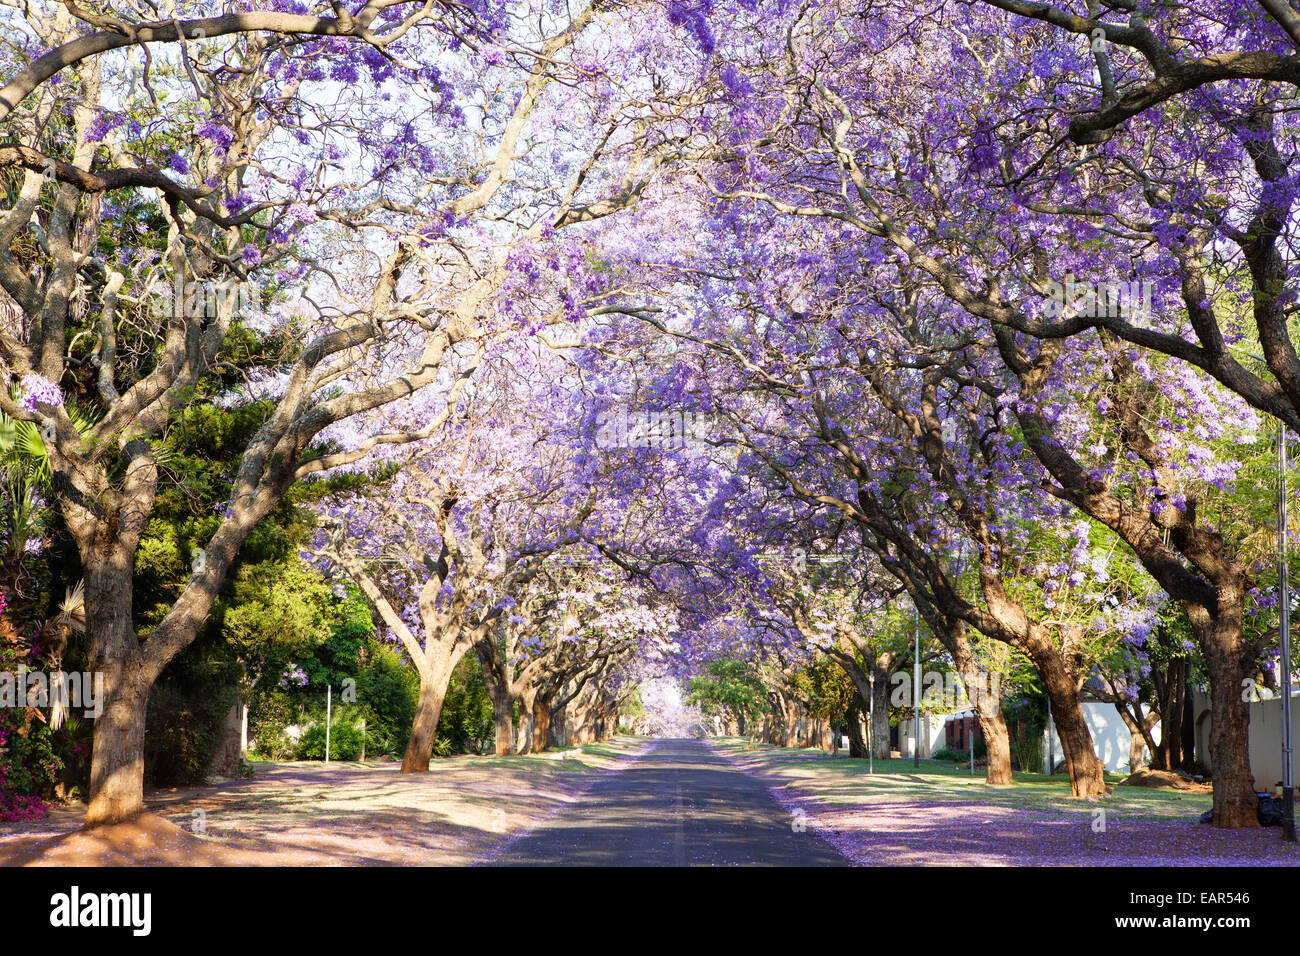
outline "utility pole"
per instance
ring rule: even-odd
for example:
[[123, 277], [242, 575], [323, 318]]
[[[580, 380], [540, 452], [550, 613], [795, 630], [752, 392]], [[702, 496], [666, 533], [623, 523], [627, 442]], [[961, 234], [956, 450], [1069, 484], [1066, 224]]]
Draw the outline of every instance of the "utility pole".
[[1286, 424], [1280, 422], [1278, 436], [1278, 582], [1280, 617], [1281, 675], [1279, 682], [1281, 692], [1283, 788], [1282, 794], [1284, 815], [1283, 839], [1288, 842], [1297, 843], [1294, 815], [1294, 790], [1292, 770], [1291, 722], [1290, 594], [1288, 569], [1287, 514], [1287, 443]]
[[874, 737], [873, 722], [874, 700], [874, 671], [869, 671], [870, 698], [868, 704], [868, 742], [869, 764], [869, 774], [874, 773]]
[[919, 647], [919, 609], [914, 606], [915, 638], [914, 684], [913, 689], [914, 721], [914, 767], [919, 768], [919, 754], [921, 735], [921, 722], [920, 715], [921, 693], [920, 654]]
[[330, 752], [330, 741], [332, 710], [332, 685], [327, 685], [327, 712], [326, 735], [324, 758], [324, 762], [328, 765]]

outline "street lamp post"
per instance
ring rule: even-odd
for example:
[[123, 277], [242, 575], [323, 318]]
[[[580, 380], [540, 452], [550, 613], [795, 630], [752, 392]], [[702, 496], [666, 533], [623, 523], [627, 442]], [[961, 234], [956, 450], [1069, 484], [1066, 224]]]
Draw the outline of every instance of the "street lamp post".
[[919, 753], [921, 734], [920, 707], [921, 694], [920, 689], [921, 685], [919, 639], [919, 609], [914, 608], [915, 634], [915, 650], [913, 695], [914, 715], [914, 767], [919, 768]]
[[1278, 585], [1280, 616], [1281, 676], [1279, 683], [1281, 690], [1283, 785], [1282, 795], [1284, 812], [1283, 839], [1293, 843], [1297, 842], [1294, 815], [1294, 795], [1292, 771], [1291, 725], [1290, 597], [1288, 574], [1287, 501], [1286, 473], [1287, 469], [1287, 440], [1285, 423], [1279, 423], [1278, 444]]
[[874, 735], [873, 722], [874, 700], [874, 671], [870, 671], [869, 676], [870, 698], [868, 702], [868, 736], [869, 774], [874, 773]]

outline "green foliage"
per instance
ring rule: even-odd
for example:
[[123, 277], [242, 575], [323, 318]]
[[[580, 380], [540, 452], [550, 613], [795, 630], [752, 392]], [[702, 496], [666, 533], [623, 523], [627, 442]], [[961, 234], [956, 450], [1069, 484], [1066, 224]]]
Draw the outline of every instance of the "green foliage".
[[1040, 690], [1034, 689], [1004, 700], [1002, 711], [1011, 738], [1010, 742], [1013, 761], [1020, 770], [1027, 772], [1038, 772], [1042, 769], [1045, 754], [1043, 740], [1047, 719], [1047, 698]]
[[970, 755], [965, 752], [947, 748], [942, 748], [932, 753], [932, 758], [936, 760], [957, 762], [961, 761], [968, 760]]
[[[356, 715], [337, 715], [330, 725], [329, 738], [330, 760], [357, 760], [362, 753], [363, 735]], [[305, 729], [299, 742], [295, 755], [298, 760], [324, 760], [326, 737], [325, 722], [311, 724]]]
[[852, 681], [842, 667], [829, 658], [821, 657], [797, 674], [794, 680], [795, 687], [802, 696], [811, 716], [828, 720], [835, 725], [841, 725], [856, 691]]
[[[191, 672], [186, 679], [174, 679], [158, 684], [151, 695], [148, 707], [145, 736], [145, 777], [156, 786], [178, 786], [201, 783], [219, 744], [219, 730], [236, 698], [236, 691], [231, 682], [213, 674], [205, 675]], [[197, 665], [202, 659], [196, 655], [190, 662]]]
[[706, 674], [691, 679], [687, 703], [698, 705], [706, 715], [717, 715], [726, 711], [745, 723], [758, 718], [767, 709], [767, 693], [761, 679], [750, 662], [732, 659], [721, 659], [710, 662], [706, 669]]
[[74, 708], [64, 718], [62, 726], [53, 733], [54, 748], [64, 767], [59, 778], [68, 793], [77, 792], [84, 793], [88, 790], [94, 721], [82, 715], [80, 711]]
[[311, 686], [319, 687], [328, 686], [341, 687], [346, 679], [358, 680], [363, 650], [375, 631], [368, 607], [361, 599], [359, 593], [352, 588], [334, 609], [333, 621], [326, 637], [301, 664]]
[[[45, 801], [53, 795], [54, 785], [64, 765], [54, 750], [51, 733], [47, 725], [22, 707], [0, 707], [0, 821], [15, 821], [44, 817], [47, 807]], [[20, 656], [12, 648], [0, 654], [0, 670], [15, 672]]]
[[[246, 683], [251, 689], [264, 680], [277, 684], [290, 664], [306, 656], [319, 646], [328, 642], [336, 629], [331, 629], [334, 597], [318, 572], [295, 557], [289, 560], [241, 566], [233, 577], [221, 606], [221, 635], [232, 648], [244, 666]], [[318, 668], [320, 677], [336, 677]], [[349, 676], [355, 672], [355, 654]]]
[[477, 751], [478, 742], [493, 738], [493, 707], [484, 682], [479, 661], [475, 655], [471, 654], [463, 658], [454, 670], [438, 724], [438, 739], [446, 744], [446, 752], [441, 754], [435, 746], [435, 752], [441, 756]]
[[396, 650], [371, 639], [368, 648], [368, 660], [357, 676], [358, 701], [365, 720], [366, 754], [376, 756], [383, 754], [398, 758], [404, 751], [414, 718], [419, 690], [419, 676], [404, 662]]

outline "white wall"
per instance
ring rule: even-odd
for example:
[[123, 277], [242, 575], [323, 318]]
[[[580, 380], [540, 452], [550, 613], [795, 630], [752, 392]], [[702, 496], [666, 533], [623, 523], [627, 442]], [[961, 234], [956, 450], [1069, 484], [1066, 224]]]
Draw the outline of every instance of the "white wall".
[[[1114, 704], [1095, 702], [1083, 702], [1081, 706], [1098, 757], [1109, 772], [1129, 773], [1129, 751], [1130, 733]], [[947, 746], [944, 721], [946, 717], [932, 717], [930, 727], [930, 749], [922, 748], [922, 756], [927, 756], [935, 750]], [[908, 720], [900, 732], [900, 752], [907, 757], [911, 755], [912, 720]], [[1052, 766], [1064, 759], [1059, 737], [1053, 725], [1051, 736]], [[1158, 723], [1152, 731], [1152, 738], [1158, 743], [1160, 739], [1160, 728]], [[1255, 726], [1252, 722], [1252, 762], [1255, 743]], [[1300, 713], [1293, 713], [1293, 721], [1300, 721]], [[1293, 708], [1300, 712], [1300, 699]], [[1274, 722], [1280, 729], [1280, 720], [1274, 716]], [[1280, 731], [1275, 729], [1273, 735], [1274, 740]], [[1280, 768], [1280, 756], [1275, 763]]]
[[[945, 747], [945, 724], [947, 715], [931, 715], [923, 714], [921, 723], [922, 741], [920, 756], [928, 757], [936, 750]], [[913, 756], [913, 740], [914, 720], [910, 718], [904, 722], [900, 721], [899, 742], [899, 752], [906, 757]]]
[[[1282, 727], [1282, 700], [1277, 698], [1249, 703], [1249, 753], [1251, 769], [1257, 791], [1272, 791], [1282, 777], [1281, 731]], [[1294, 776], [1296, 766], [1295, 751], [1297, 743], [1300, 739], [1300, 698], [1293, 693], [1291, 704], [1292, 767]]]
[[[1110, 703], [1086, 702], [1082, 705], [1086, 721], [1093, 737], [1095, 751], [1107, 770], [1113, 772], [1130, 772], [1130, 731], [1123, 721], [1116, 706]], [[1159, 725], [1152, 730], [1153, 740], [1159, 741]]]
[[[1281, 697], [1249, 702], [1249, 760], [1257, 791], [1272, 791], [1282, 776], [1281, 731]], [[1196, 718], [1195, 726], [1196, 758], [1202, 764], [1209, 766], [1209, 737], [1212, 717], [1209, 706], [1209, 694], [1197, 688], [1193, 694], [1193, 707]], [[1293, 752], [1292, 757], [1293, 775], [1300, 764], [1295, 750], [1300, 749], [1300, 696], [1294, 689], [1291, 704], [1292, 714], [1291, 729]]]
[[[1114, 704], [1095, 702], [1083, 702], [1081, 707], [1093, 741], [1095, 752], [1108, 772], [1129, 773], [1129, 753], [1130, 733]], [[1052, 766], [1063, 759], [1063, 751], [1054, 726], [1052, 732]], [[1152, 732], [1153, 739], [1158, 743], [1160, 739], [1160, 729], [1158, 723]]]

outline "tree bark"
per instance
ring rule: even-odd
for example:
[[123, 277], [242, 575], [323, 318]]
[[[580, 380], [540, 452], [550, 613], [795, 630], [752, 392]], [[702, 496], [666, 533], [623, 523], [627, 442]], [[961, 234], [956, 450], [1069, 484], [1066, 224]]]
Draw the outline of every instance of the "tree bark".
[[1185, 710], [1183, 699], [1185, 692], [1187, 663], [1185, 659], [1179, 659], [1170, 663], [1162, 679], [1163, 687], [1157, 687], [1160, 692], [1160, 709], [1162, 721], [1160, 745], [1153, 754], [1152, 765], [1154, 769], [1170, 771], [1181, 767], [1182, 724]]
[[872, 704], [872, 713], [869, 726], [874, 759], [888, 759], [891, 751], [889, 717], [889, 687], [887, 675], [877, 674], [874, 684], [874, 700]]
[[543, 752], [548, 748], [551, 714], [551, 698], [539, 693], [533, 703], [532, 738], [532, 752]]
[[1056, 648], [1046, 646], [1046, 637], [1036, 634], [1033, 639], [1031, 658], [1043, 680], [1051, 704], [1052, 716], [1065, 758], [1073, 796], [1077, 798], [1105, 797], [1104, 767], [1096, 755], [1094, 745], [1083, 714], [1076, 681], [1063, 664]]
[[1001, 712], [1000, 688], [995, 687], [980, 670], [967, 638], [965, 622], [954, 619], [945, 619], [945, 629], [938, 635], [952, 656], [968, 697], [971, 701], [985, 741], [987, 750], [986, 785], [1003, 786], [1012, 784], [1011, 754], [1008, 730]]
[[505, 690], [499, 688], [493, 696], [494, 720], [494, 753], [499, 756], [512, 754], [514, 747], [514, 735], [513, 720], [514, 698]]
[[981, 702], [975, 709], [986, 748], [987, 767], [985, 784], [993, 786], [1006, 786], [1013, 782], [1011, 763], [1011, 752], [1009, 732], [1000, 709]]
[[426, 772], [429, 768], [442, 706], [444, 702], [450, 675], [450, 668], [444, 673], [434, 672], [427, 676], [422, 672], [416, 714], [401, 767], [401, 773]]
[[1232, 655], [1231, 651], [1211, 645], [1220, 658], [1210, 665], [1211, 724], [1209, 739], [1210, 759], [1212, 771], [1214, 826], [1221, 828], [1249, 828], [1258, 826], [1258, 800], [1250, 767], [1248, 748], [1241, 744], [1249, 738], [1249, 704], [1242, 699], [1241, 685], [1253, 661], [1246, 660], [1250, 655]]
[[516, 736], [516, 753], [521, 754], [527, 754], [532, 752], [535, 714], [534, 709], [534, 702], [538, 692], [536, 688], [531, 688], [523, 693], [520, 697], [520, 718]]
[[1181, 754], [1182, 758], [1180, 766], [1185, 772], [1194, 773], [1198, 770], [1195, 749], [1195, 716], [1193, 710], [1193, 693], [1189, 679], [1183, 693], [1184, 706], [1182, 729]]
[[833, 756], [838, 753], [839, 745], [839, 735], [836, 731], [834, 725], [827, 719], [823, 718], [818, 721], [819, 730], [821, 737], [821, 744], [823, 751], [829, 755]]
[[1145, 768], [1145, 760], [1146, 742], [1142, 728], [1134, 717], [1128, 712], [1127, 708], [1117, 706], [1118, 711], [1130, 734], [1130, 744], [1129, 773], [1135, 773]]
[[849, 739], [849, 758], [854, 759], [867, 759], [869, 747], [863, 713], [859, 699], [855, 698], [852, 703], [846, 716], [847, 728], [847, 735]]
[[420, 669], [420, 687], [416, 714], [401, 768], [403, 773], [428, 771], [441, 712], [453, 672], [464, 654], [471, 646], [458, 631], [454, 636], [448, 636], [436, 641], [431, 638], [425, 649], [425, 663]]
[[90, 781], [91, 798], [84, 825], [88, 828], [132, 820], [143, 812], [143, 740], [150, 686], [137, 669], [113, 660], [96, 668], [104, 677], [104, 709], [94, 723]]
[[92, 670], [103, 675], [103, 711], [93, 725], [89, 803], [86, 827], [129, 821], [143, 812], [143, 742], [148, 700], [155, 676], [147, 671], [132, 616], [133, 584], [133, 561], [118, 548], [113, 548], [103, 562], [85, 562], [87, 636]]

